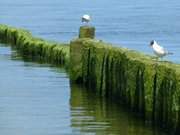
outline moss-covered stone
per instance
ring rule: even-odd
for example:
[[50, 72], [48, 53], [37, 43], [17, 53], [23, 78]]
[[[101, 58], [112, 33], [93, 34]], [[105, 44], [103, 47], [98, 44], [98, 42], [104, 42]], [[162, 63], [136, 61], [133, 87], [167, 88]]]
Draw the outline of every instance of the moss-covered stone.
[[179, 133], [180, 125], [180, 112], [180, 65], [169, 62], [159, 62], [155, 61], [154, 57], [145, 55], [135, 51], [122, 48], [117, 48], [110, 45], [102, 42], [98, 40], [84, 39], [78, 39], [71, 42], [71, 75], [74, 81], [81, 80], [82, 83], [93, 90], [96, 90], [96, 93], [103, 97], [110, 98], [113, 100], [119, 101], [129, 106], [130, 109], [139, 114], [147, 121], [166, 129], [169, 131], [175, 131]]
[[79, 30], [79, 38], [91, 38], [91, 39], [95, 38], [95, 27], [89, 26], [81, 26]]
[[40, 60], [51, 63], [59, 65], [64, 65], [67, 67], [68, 67], [69, 61], [69, 45], [67, 45], [63, 43], [58, 43], [46, 41], [42, 39], [33, 37], [30, 32], [22, 29], [19, 29], [11, 27], [4, 25], [0, 25], [0, 42], [5, 43], [11, 44], [12, 46], [16, 47], [19, 52], [25, 57], [28, 58], [35, 60]]

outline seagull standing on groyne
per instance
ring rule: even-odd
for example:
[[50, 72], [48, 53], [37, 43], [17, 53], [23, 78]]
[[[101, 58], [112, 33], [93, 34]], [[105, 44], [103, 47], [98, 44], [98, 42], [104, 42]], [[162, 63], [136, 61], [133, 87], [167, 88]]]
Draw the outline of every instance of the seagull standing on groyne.
[[85, 14], [86, 15], [83, 15], [81, 19], [83, 19], [81, 21], [86, 24], [88, 24], [90, 22], [91, 18], [89, 15]]
[[158, 58], [163, 58], [164, 56], [174, 54], [170, 52], [169, 52], [166, 50], [161, 46], [154, 40], [153, 39], [150, 43], [150, 45], [152, 48], [154, 52]]

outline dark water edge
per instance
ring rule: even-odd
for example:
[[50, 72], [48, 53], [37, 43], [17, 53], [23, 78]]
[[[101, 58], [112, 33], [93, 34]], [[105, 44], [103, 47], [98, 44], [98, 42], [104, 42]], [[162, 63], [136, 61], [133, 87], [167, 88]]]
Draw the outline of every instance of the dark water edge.
[[123, 108], [117, 103], [98, 97], [92, 89], [88, 90], [81, 86], [70, 83], [68, 75], [64, 69], [54, 67], [48, 64], [43, 64], [31, 62], [24, 60], [14, 49], [12, 50], [8, 47], [4, 46], [0, 46], [0, 72], [1, 70], [0, 82], [0, 134], [7, 135], [17, 135], [21, 134], [32, 135], [52, 135], [56, 134], [61, 135], [111, 135], [167, 135], [164, 132], [145, 124], [142, 120], [127, 111], [130, 111]]
[[109, 134], [116, 135], [167, 135], [164, 131], [155, 127], [152, 127], [152, 125], [144, 122], [144, 121], [140, 119], [140, 117], [131, 112], [130, 111], [129, 109], [122, 105], [122, 104], [105, 99], [101, 98], [97, 95], [93, 91], [89, 89], [89, 90], [79, 85], [71, 84], [71, 114], [72, 120], [71, 118], [72, 127], [76, 127], [80, 129], [81, 132], [86, 133], [90, 133], [92, 132], [96, 134], [109, 135]]

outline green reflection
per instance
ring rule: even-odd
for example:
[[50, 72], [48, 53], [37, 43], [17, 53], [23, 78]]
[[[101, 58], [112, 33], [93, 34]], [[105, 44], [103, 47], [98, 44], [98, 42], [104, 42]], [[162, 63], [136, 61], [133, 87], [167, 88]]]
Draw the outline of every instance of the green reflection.
[[165, 134], [158, 130], [144, 124], [145, 123], [134, 116], [125, 109], [121, 108], [120, 105], [112, 103], [111, 101], [108, 101], [97, 96], [96, 95], [93, 90], [88, 90], [84, 88], [74, 84], [71, 84], [71, 95], [70, 99], [71, 109], [71, 124], [72, 128], [76, 131], [78, 131], [83, 134], [87, 134], [108, 135], [165, 135]]

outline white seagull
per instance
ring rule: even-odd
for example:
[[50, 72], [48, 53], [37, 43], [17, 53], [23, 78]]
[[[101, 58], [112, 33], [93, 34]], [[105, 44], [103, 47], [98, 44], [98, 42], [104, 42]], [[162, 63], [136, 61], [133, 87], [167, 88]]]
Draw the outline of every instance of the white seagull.
[[89, 15], [85, 14], [86, 15], [83, 15], [81, 19], [82, 19], [82, 22], [88, 24], [90, 22], [91, 18]]
[[150, 45], [152, 48], [154, 52], [157, 56], [159, 58], [161, 58], [167, 55], [170, 55], [174, 53], [169, 52], [166, 50], [161, 46], [154, 40], [153, 39], [150, 43]]

